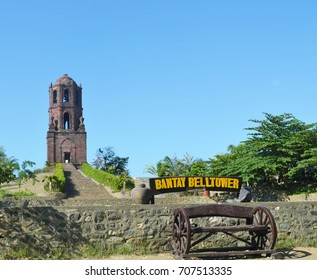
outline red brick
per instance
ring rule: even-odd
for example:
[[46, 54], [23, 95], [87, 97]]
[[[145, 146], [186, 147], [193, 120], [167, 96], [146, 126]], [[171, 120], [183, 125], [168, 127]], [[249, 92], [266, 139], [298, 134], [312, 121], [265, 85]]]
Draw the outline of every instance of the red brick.
[[54, 85], [51, 84], [49, 88], [49, 128], [47, 134], [47, 162], [61, 162], [70, 161], [76, 165], [80, 165], [87, 162], [86, 153], [86, 135], [85, 126], [83, 121], [82, 94], [82, 89], [80, 85], [78, 86], [75, 81], [66, 74], [65, 74], [56, 81]]

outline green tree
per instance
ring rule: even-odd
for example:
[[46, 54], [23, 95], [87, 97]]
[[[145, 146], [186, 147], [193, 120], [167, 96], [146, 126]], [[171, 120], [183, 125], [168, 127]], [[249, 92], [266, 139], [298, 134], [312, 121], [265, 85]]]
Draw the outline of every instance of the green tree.
[[309, 150], [314, 149], [317, 145], [317, 128], [316, 123], [312, 124], [307, 124], [298, 120], [291, 114], [286, 113], [281, 115], [276, 116], [266, 113], [265, 114], [266, 120], [250, 120], [259, 125], [251, 128], [247, 128], [247, 130], [251, 131], [249, 139], [245, 141], [246, 145], [253, 151], [255, 156], [262, 160], [257, 162], [263, 169], [263, 166], [270, 175], [276, 178], [276, 182], [279, 183], [287, 184], [290, 179], [294, 179], [300, 170], [298, 164], [306, 157], [306, 164], [308, 159], [316, 155], [313, 153], [308, 153]]
[[42, 182], [44, 182], [47, 187], [47, 188], [49, 191], [53, 191], [58, 188], [59, 182], [58, 177], [56, 175], [52, 174], [48, 175], [47, 175], [43, 178]]
[[206, 176], [211, 175], [210, 167], [210, 163], [211, 162], [200, 159], [196, 160], [191, 164], [190, 170], [183, 175], [187, 176]]
[[286, 186], [290, 183], [301, 182], [311, 182], [317, 180], [317, 123], [307, 124], [295, 118], [292, 114], [286, 113], [276, 116], [268, 113], [264, 113], [264, 120], [259, 120], [251, 119], [250, 121], [256, 126], [245, 128], [249, 131], [247, 140], [243, 141], [235, 146], [231, 144], [228, 148], [227, 153], [222, 154], [218, 154], [206, 161], [196, 159], [186, 154], [183, 159], [166, 157], [155, 165], [148, 165], [144, 172], [159, 176], [175, 176], [179, 175], [194, 176], [198, 175], [225, 176], [239, 176], [243, 178], [244, 182], [254, 186], [261, 184], [273, 186], [280, 185]]
[[120, 157], [116, 156], [114, 151], [112, 147], [107, 147], [103, 149], [99, 148], [96, 153], [96, 157], [92, 164], [95, 168], [99, 169], [112, 174], [119, 176], [121, 176], [123, 172], [126, 172], [126, 176], [130, 173], [129, 172], [127, 168], [129, 157]]
[[264, 182], [266, 185], [287, 184], [291, 181], [298, 180], [314, 180], [317, 176], [317, 129], [316, 124], [306, 124], [298, 120], [292, 114], [284, 114], [276, 116], [265, 113], [265, 120], [249, 120], [258, 126], [245, 129], [250, 131], [248, 139], [235, 146], [232, 145], [228, 147], [228, 153], [216, 155], [213, 159], [210, 159], [211, 165], [211, 172], [214, 175], [227, 176], [241, 176], [247, 182], [253, 185], [260, 181]]
[[158, 175], [161, 176], [178, 176], [183, 175], [185, 168], [184, 163], [175, 156], [172, 158], [166, 156], [160, 164], [158, 164]]
[[177, 158], [176, 156], [172, 157], [166, 156], [155, 165], [147, 165], [144, 171], [146, 173], [161, 177], [168, 176], [185, 176], [204, 175], [201, 173], [207, 173], [207, 167], [208, 163], [201, 160], [194, 159], [194, 157], [186, 153], [182, 159]]
[[0, 185], [3, 183], [7, 183], [15, 179], [16, 178], [15, 173], [19, 168], [19, 164], [17, 163], [16, 159], [12, 158], [8, 158], [4, 151], [4, 150], [1, 146], [0, 148]]
[[156, 174], [158, 174], [157, 170], [157, 166], [156, 166], [149, 164], [147, 165], [146, 166], [144, 170], [144, 173], [148, 173], [153, 175], [155, 176], [159, 176]]
[[185, 164], [179, 159], [175, 156], [172, 158], [168, 156], [165, 156], [164, 159], [159, 161], [156, 165], [157, 166], [149, 165], [147, 166], [144, 171], [145, 173], [149, 173], [153, 175], [161, 177], [168, 176], [178, 176], [183, 175], [183, 174], [185, 170]]
[[35, 184], [36, 180], [36, 176], [34, 172], [35, 171], [30, 170], [29, 167], [33, 167], [35, 164], [35, 162], [29, 161], [27, 160], [23, 162], [21, 166], [21, 170], [18, 173], [18, 184], [20, 188], [22, 184], [30, 179], [32, 180], [33, 185]]
[[217, 154], [214, 158], [209, 160], [210, 162], [210, 171], [211, 175], [218, 176], [238, 176], [242, 177], [245, 182], [249, 184], [253, 184], [261, 178], [265, 177], [265, 170], [264, 161], [254, 156], [254, 152], [249, 146], [244, 143], [240, 143], [238, 146], [230, 145], [228, 148], [228, 153], [224, 154]]

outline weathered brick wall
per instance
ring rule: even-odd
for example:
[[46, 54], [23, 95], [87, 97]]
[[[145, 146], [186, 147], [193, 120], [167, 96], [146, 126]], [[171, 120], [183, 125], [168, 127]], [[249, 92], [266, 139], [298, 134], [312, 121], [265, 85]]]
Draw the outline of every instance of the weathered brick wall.
[[[153, 250], [162, 252], [171, 250], [170, 244], [172, 224], [172, 214], [174, 209], [183, 206], [174, 204], [142, 205], [134, 205], [128, 200], [122, 200], [119, 204], [112, 201], [76, 202], [69, 206], [59, 201], [36, 202], [32, 201], [8, 202], [0, 201], [0, 247], [20, 244], [27, 244], [34, 247], [38, 246], [47, 247], [69, 246], [70, 249], [79, 244], [87, 242], [95, 242], [99, 244], [110, 245], [133, 244], [147, 246]], [[304, 242], [314, 242], [317, 238], [317, 202], [284, 202], [280, 203], [254, 203], [242, 204], [248, 206], [263, 205], [268, 207], [272, 212], [277, 224], [279, 238], [289, 237]], [[206, 219], [205, 223], [210, 223], [212, 219]]]

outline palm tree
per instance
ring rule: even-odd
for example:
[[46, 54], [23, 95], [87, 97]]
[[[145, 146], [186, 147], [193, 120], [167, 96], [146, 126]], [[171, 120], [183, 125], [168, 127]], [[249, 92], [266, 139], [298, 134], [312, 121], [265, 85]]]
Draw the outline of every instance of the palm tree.
[[144, 173], [148, 173], [153, 175], [156, 176], [158, 175], [157, 168], [153, 165], [147, 165], [144, 170]]
[[194, 160], [194, 157], [189, 155], [187, 152], [184, 156], [184, 159], [179, 159], [175, 156], [173, 157], [165, 156], [165, 158], [157, 163], [156, 166], [151, 165], [147, 165], [144, 171], [146, 173], [152, 174], [153, 175], [162, 177], [165, 176], [181, 176], [189, 173], [193, 164], [196, 160]]
[[57, 186], [59, 181], [56, 175], [46, 175], [42, 181], [43, 182], [47, 182], [49, 190], [50, 191], [51, 191]]
[[184, 164], [184, 169], [185, 169], [187, 173], [191, 171], [192, 166], [196, 160], [193, 159], [195, 158], [187, 153], [184, 154], [184, 159], [182, 160]]
[[184, 165], [182, 161], [180, 160], [175, 156], [172, 158], [171, 158], [167, 156], [164, 159], [165, 164], [166, 162], [166, 169], [168, 173], [166, 176], [178, 176], [183, 175], [184, 171]]

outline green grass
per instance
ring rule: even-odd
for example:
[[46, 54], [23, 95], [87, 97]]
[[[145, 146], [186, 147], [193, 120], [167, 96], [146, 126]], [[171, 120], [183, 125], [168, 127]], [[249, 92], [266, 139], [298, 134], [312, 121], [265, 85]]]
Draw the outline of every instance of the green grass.
[[291, 249], [297, 247], [317, 247], [317, 240], [312, 241], [314, 240], [296, 239], [292, 238], [284, 234], [279, 234], [275, 247], [277, 249], [284, 249], [286, 248]]
[[125, 244], [116, 246], [112, 245], [105, 246], [101, 244], [95, 243], [93, 244], [89, 243], [85, 244], [76, 246], [70, 246], [66, 244], [57, 248], [37, 248], [30, 246], [26, 244], [20, 244], [14, 247], [7, 247], [0, 251], [0, 259], [4, 259], [33, 260], [57, 260], [80, 259], [104, 259], [110, 256], [115, 255], [147, 255], [155, 253], [149, 249], [148, 246], [142, 245], [135, 245]]
[[0, 189], [0, 198], [3, 198], [7, 193], [8, 192], [2, 189]]
[[66, 247], [64, 248], [57, 248], [43, 249], [42, 247], [36, 248], [23, 243], [13, 247], [7, 247], [3, 248], [0, 252], [0, 259], [7, 260], [63, 260], [72, 259], [73, 256], [72, 250]]
[[0, 189], [0, 198], [2, 198], [6, 196], [10, 196], [16, 198], [16, 199], [20, 197], [26, 197], [35, 196], [35, 193], [32, 192], [28, 190], [14, 192], [10, 192], [3, 189]]
[[15, 198], [24, 197], [36, 196], [34, 195], [36, 194], [28, 190], [24, 190], [26, 191], [22, 191], [14, 192], [13, 195]]

